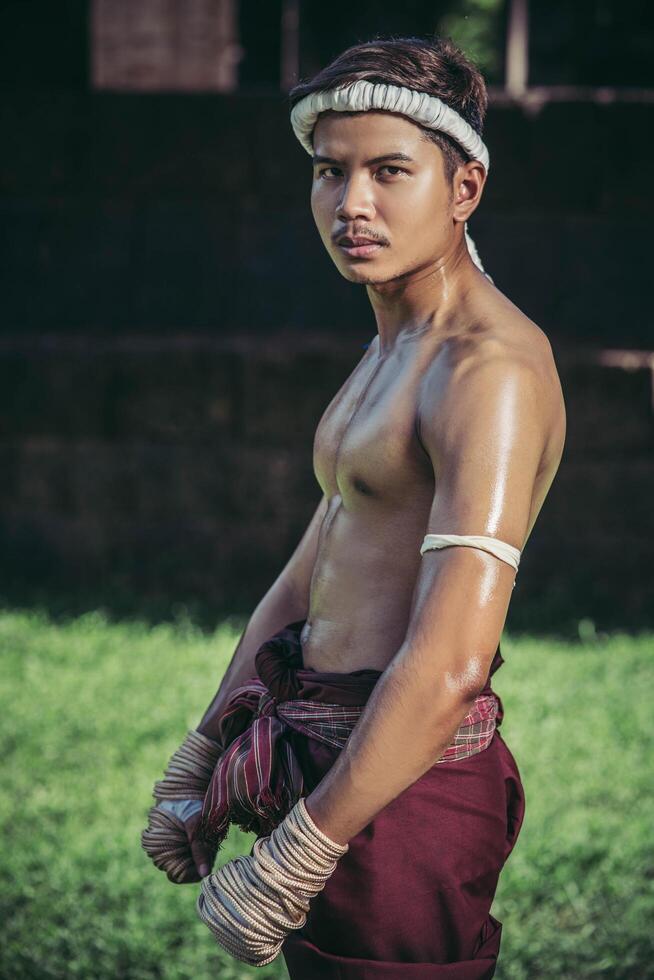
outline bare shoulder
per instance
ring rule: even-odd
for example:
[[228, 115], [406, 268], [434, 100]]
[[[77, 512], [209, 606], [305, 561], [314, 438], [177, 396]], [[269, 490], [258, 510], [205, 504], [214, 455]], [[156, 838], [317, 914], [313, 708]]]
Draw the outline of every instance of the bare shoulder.
[[499, 371], [502, 367], [506, 370], [530, 373], [543, 384], [545, 390], [549, 384], [556, 389], [558, 377], [551, 344], [544, 330], [539, 326], [498, 290], [493, 287], [493, 293], [486, 298], [482, 308], [477, 309], [473, 306], [470, 312], [470, 320], [462, 334], [463, 338], [469, 338], [464, 355], [458, 366], [461, 372], [474, 371], [488, 365], [496, 365]]
[[495, 370], [486, 372], [489, 383], [502, 377], [502, 373], [521, 379], [524, 391], [532, 391], [537, 413], [543, 428], [548, 455], [560, 458], [563, 449], [566, 427], [565, 403], [561, 384], [551, 343], [545, 331], [498, 290], [497, 304], [493, 303], [489, 312], [486, 338], [480, 345], [476, 356], [472, 359], [478, 367], [485, 364], [495, 365]]
[[562, 454], [566, 428], [565, 404], [552, 346], [545, 332], [497, 289], [490, 287], [476, 307], [472, 304], [460, 329], [455, 330], [435, 358], [421, 393], [419, 412], [420, 433], [430, 429], [433, 443], [442, 445], [459, 438], [484, 414], [489, 419], [508, 409], [528, 425], [531, 437], [543, 446], [543, 466], [556, 465]]

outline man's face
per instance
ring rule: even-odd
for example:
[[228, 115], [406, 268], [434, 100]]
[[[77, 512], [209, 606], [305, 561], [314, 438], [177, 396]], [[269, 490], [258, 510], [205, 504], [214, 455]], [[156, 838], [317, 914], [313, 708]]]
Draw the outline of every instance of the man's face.
[[[428, 268], [446, 255], [454, 240], [452, 188], [445, 178], [442, 153], [439, 147], [427, 139], [417, 125], [401, 115], [372, 110], [351, 115], [333, 111], [320, 114], [313, 133], [314, 160], [311, 199], [312, 212], [322, 241], [341, 274], [351, 282], [372, 284], [386, 282], [404, 274]], [[371, 239], [373, 244], [358, 246], [338, 241], [342, 236]]]

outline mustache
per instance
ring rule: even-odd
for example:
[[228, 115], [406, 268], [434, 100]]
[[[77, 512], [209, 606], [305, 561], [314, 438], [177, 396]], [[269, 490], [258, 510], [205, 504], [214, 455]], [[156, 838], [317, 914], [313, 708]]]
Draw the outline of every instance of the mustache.
[[338, 231], [331, 236], [334, 243], [338, 242], [338, 240], [345, 236], [353, 238], [361, 237], [370, 239], [380, 244], [387, 245], [389, 244], [388, 239], [371, 230], [363, 228], [356, 228], [351, 233], [343, 230]]

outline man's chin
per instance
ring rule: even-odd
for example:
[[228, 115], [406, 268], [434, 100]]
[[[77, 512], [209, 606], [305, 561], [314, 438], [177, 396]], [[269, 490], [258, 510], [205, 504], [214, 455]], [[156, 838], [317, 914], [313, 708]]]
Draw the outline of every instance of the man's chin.
[[381, 284], [392, 280], [397, 277], [397, 273], [390, 271], [373, 270], [370, 266], [362, 267], [349, 267], [338, 270], [344, 278], [351, 283], [363, 285], [370, 285]]
[[383, 270], [374, 260], [357, 263], [348, 263], [344, 265], [341, 263], [336, 263], [338, 270], [347, 281], [357, 284], [371, 284], [385, 282], [395, 277], [395, 273], [387, 268]]

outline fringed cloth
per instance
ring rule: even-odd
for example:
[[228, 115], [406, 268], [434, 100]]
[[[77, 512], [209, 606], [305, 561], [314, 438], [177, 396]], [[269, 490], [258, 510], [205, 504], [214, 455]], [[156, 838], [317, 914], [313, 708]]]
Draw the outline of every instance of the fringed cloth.
[[[220, 742], [225, 748], [216, 765], [205, 796], [202, 813], [202, 836], [218, 849], [234, 822], [244, 831], [267, 835], [280, 824], [300, 798], [308, 793], [305, 776], [306, 764], [301, 750], [303, 739], [307, 738], [332, 749], [341, 750], [352, 732], [381, 673], [377, 670], [365, 669], [347, 673], [320, 672], [304, 668], [299, 638], [303, 619], [286, 627], [261, 646], [255, 659], [258, 674], [233, 692], [220, 719]], [[487, 748], [502, 717], [501, 702], [488, 686], [477, 698], [436, 765], [469, 758]], [[498, 649], [491, 673], [501, 661]]]

